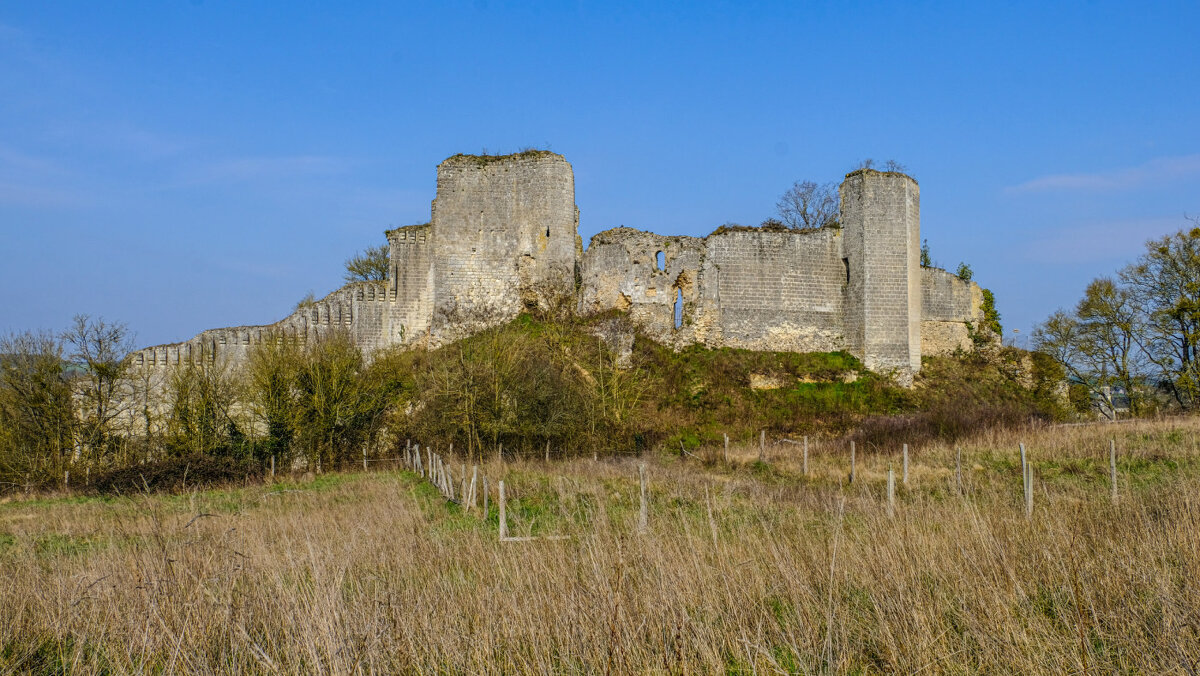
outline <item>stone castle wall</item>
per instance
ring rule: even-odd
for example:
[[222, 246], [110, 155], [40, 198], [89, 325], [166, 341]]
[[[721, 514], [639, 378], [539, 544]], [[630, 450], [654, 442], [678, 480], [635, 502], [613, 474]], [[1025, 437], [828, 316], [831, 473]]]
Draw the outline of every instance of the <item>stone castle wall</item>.
[[940, 270], [919, 268], [919, 190], [914, 180], [900, 173], [861, 170], [848, 175], [841, 188], [841, 226], [808, 231], [726, 227], [704, 238], [660, 235], [624, 227], [597, 233], [584, 253], [579, 236], [572, 166], [561, 156], [539, 150], [503, 157], [454, 156], [439, 165], [430, 223], [387, 231], [391, 263], [387, 282], [353, 283], [271, 325], [208, 330], [183, 343], [147, 348], [134, 355], [135, 365], [157, 368], [204, 358], [243, 364], [254, 344], [284, 334], [306, 343], [334, 331], [346, 331], [367, 353], [392, 345], [436, 345], [508, 319], [526, 309], [564, 304], [585, 315], [612, 310], [625, 311], [644, 334], [675, 347], [696, 344], [782, 351], [850, 351], [873, 370], [891, 373], [904, 383], [920, 368], [921, 354], [939, 354], [970, 346], [967, 323], [980, 319], [980, 288]]
[[[719, 232], [704, 238], [662, 236], [622, 227], [595, 235], [582, 259], [580, 308], [585, 314], [613, 309], [628, 310], [635, 323], [648, 335], [661, 342], [678, 346], [695, 343], [760, 350], [806, 351], [842, 349], [845, 276], [840, 257], [840, 231], [834, 227], [811, 232], [774, 232], [748, 228]], [[678, 327], [676, 323], [676, 304], [682, 305]], [[659, 251], [664, 259], [661, 269], [657, 261]]]

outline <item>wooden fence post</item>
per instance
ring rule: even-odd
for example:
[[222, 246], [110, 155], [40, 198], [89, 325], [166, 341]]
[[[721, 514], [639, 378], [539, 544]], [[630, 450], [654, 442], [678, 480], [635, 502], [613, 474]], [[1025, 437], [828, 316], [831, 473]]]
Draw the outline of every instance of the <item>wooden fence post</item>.
[[1110, 452], [1109, 456], [1110, 472], [1110, 495], [1112, 504], [1117, 504], [1118, 500], [1118, 480], [1116, 456], [1115, 439], [1110, 439]]
[[551, 440], [547, 439], [545, 449], [545, 456], [544, 458], [546, 463], [549, 463], [550, 459], [550, 441]]
[[648, 510], [646, 498], [646, 466], [644, 462], [639, 464], [640, 494], [640, 505], [638, 527], [638, 533], [643, 534], [647, 531], [648, 525]]
[[758, 458], [759, 462], [765, 462], [765, 430], [760, 430], [760, 441], [759, 456]]
[[909, 460], [908, 443], [903, 444], [902, 459], [902, 484], [907, 487], [909, 480]]
[[729, 438], [727, 432], [724, 436], [723, 463], [728, 464], [729, 458], [728, 449], [729, 451]]
[[506, 502], [504, 481], [502, 479], [498, 484], [499, 523], [499, 536], [501, 541], [507, 539], [508, 535], [506, 516]]
[[1021, 474], [1023, 478], [1026, 473], [1027, 457], [1026, 449], [1023, 442], [1019, 443], [1020, 457], [1020, 464]]
[[490, 492], [488, 479], [486, 475], [484, 475], [482, 480], [483, 496], [483, 516], [485, 520], [489, 517], [490, 508], [489, 503], [489, 498]]
[[472, 475], [469, 487], [468, 509], [474, 509], [477, 503], [477, 492], [478, 470], [478, 465], [473, 465], [472, 471]]
[[849, 482], [854, 483], [856, 476], [856, 445], [853, 439], [850, 443], [850, 467]]
[[271, 478], [274, 479], [275, 475], [275, 455], [271, 455], [271, 461], [270, 466]]
[[1025, 500], [1025, 513], [1027, 518], [1031, 519], [1033, 512], [1033, 472], [1031, 464], [1026, 463], [1024, 484], [1025, 492], [1024, 496]]
[[893, 468], [889, 465], [887, 477], [887, 513], [890, 518], [895, 516], [895, 476]]
[[362, 451], [363, 459], [363, 467], [365, 473], [368, 469], [367, 452], [365, 446]]

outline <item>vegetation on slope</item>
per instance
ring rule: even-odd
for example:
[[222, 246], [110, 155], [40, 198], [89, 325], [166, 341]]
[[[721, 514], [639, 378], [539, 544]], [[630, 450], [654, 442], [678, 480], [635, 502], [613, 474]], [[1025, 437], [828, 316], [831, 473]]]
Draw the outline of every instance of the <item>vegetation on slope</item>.
[[[40, 360], [8, 360], [0, 393], [0, 422], [14, 419], [0, 438], [0, 478], [10, 490], [68, 483], [70, 474], [92, 480], [114, 473], [111, 485], [129, 486], [123, 469], [132, 467], [149, 477], [152, 464], [204, 457], [229, 459], [230, 464], [206, 466], [213, 477], [238, 466], [262, 474], [273, 460], [280, 468], [303, 467], [316, 471], [360, 464], [364, 454], [387, 455], [406, 438], [458, 449], [472, 459], [504, 449], [508, 456], [637, 454], [663, 448], [673, 452], [757, 438], [836, 438], [851, 435], [871, 448], [900, 440], [913, 446], [960, 437], [982, 427], [1015, 425], [1064, 415], [1052, 388], [1062, 377], [1051, 361], [1013, 349], [927, 360], [915, 389], [898, 388], [845, 353], [779, 353], [693, 346], [677, 351], [638, 336], [627, 355], [616, 353], [605, 340], [633, 328], [620, 315], [583, 319], [525, 316], [433, 350], [384, 350], [368, 362], [347, 335], [335, 335], [303, 346], [283, 336], [254, 345], [246, 370], [235, 371], [204, 359], [171, 370], [165, 391], [126, 398], [166, 397], [166, 407], [122, 411], [115, 399], [109, 408], [122, 414], [75, 431], [73, 414], [60, 412], [45, 419], [61, 434], [52, 445], [24, 442], [38, 437], [37, 411], [21, 404], [16, 387], [45, 381], [49, 397], [60, 371], [51, 367], [49, 380], [37, 374], [58, 363], [52, 346], [39, 345]], [[102, 438], [104, 445], [72, 458], [63, 449]], [[158, 483], [168, 487], [179, 483], [168, 473]]]

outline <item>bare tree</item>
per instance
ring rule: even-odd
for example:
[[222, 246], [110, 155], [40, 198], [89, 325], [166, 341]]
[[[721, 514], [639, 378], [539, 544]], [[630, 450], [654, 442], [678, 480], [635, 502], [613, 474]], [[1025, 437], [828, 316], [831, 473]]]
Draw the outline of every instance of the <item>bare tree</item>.
[[1049, 355], [1062, 365], [1069, 375], [1083, 384], [1104, 403], [1100, 412], [1110, 416], [1115, 409], [1111, 390], [1115, 385], [1123, 388], [1129, 397], [1131, 413], [1137, 415], [1139, 400], [1137, 388], [1146, 365], [1145, 354], [1140, 341], [1146, 333], [1141, 311], [1129, 289], [1117, 284], [1110, 278], [1098, 278], [1091, 283], [1073, 313], [1057, 312], [1036, 328], [1033, 334], [1034, 348]]
[[875, 160], [871, 158], [866, 158], [858, 163], [855, 169], [866, 169], [879, 170], [887, 172], [908, 173], [907, 167], [895, 160], [890, 159], [884, 162], [881, 169], [877, 169]]
[[839, 200], [835, 183], [818, 184], [811, 181], [798, 181], [782, 195], [776, 206], [781, 221], [791, 229], [814, 229], [838, 224]]
[[344, 278], [346, 282], [369, 281], [387, 281], [390, 265], [390, 247], [386, 244], [369, 247], [346, 260], [346, 272]]
[[128, 363], [127, 356], [133, 348], [132, 336], [123, 322], [107, 322], [101, 318], [92, 319], [87, 315], [76, 315], [70, 329], [63, 334], [63, 340], [69, 350], [68, 358], [84, 371], [77, 381], [76, 392], [82, 409], [80, 422], [81, 440], [94, 457], [107, 452], [115, 422], [130, 402], [130, 398], [122, 396], [122, 389], [127, 383]]

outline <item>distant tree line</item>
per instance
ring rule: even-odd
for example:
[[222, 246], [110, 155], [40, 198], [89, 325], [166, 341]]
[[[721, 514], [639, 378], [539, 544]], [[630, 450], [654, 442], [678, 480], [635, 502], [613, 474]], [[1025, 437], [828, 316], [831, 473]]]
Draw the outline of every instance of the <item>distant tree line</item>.
[[473, 458], [503, 446], [506, 455], [544, 453], [548, 445], [555, 455], [636, 449], [633, 411], [641, 400], [638, 374], [617, 368], [617, 357], [602, 341], [578, 329], [569, 317], [547, 314], [491, 328], [437, 350], [384, 349], [368, 361], [347, 333], [335, 333], [304, 342], [279, 333], [255, 344], [239, 369], [204, 352], [189, 362], [150, 369], [134, 368], [127, 357], [132, 347], [126, 326], [80, 316], [70, 330], [59, 334], [29, 332], [0, 337], [0, 491], [104, 481], [106, 475], [134, 468], [134, 489], [159, 466], [198, 469], [214, 458], [236, 476], [264, 473], [269, 466], [317, 471], [359, 465], [365, 452], [376, 455], [406, 437], [449, 444]]
[[1070, 310], [1060, 309], [1035, 328], [1032, 336], [1033, 346], [1061, 363], [1073, 383], [1073, 400], [1081, 410], [1096, 409], [1111, 417], [1123, 401], [1116, 400], [1122, 391], [1128, 399], [1130, 414], [1137, 415], [1168, 405], [1193, 411], [1200, 395], [1200, 375], [1197, 371], [1200, 356], [1200, 219], [1192, 218], [1193, 226], [1147, 243], [1144, 253], [1113, 276], [1101, 276], [1088, 284], [1080, 301]]

